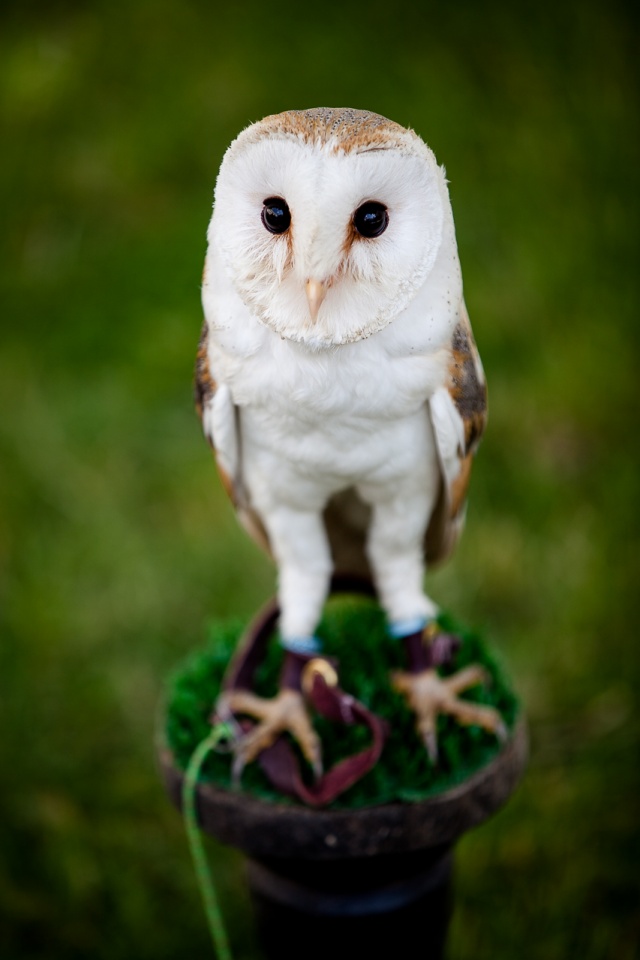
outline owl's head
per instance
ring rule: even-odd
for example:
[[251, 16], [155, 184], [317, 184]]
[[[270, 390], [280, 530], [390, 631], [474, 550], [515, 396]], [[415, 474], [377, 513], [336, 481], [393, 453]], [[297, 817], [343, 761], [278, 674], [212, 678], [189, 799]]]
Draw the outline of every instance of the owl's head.
[[284, 338], [313, 345], [342, 344], [362, 339], [383, 328], [408, 306], [431, 272], [445, 241], [453, 237], [452, 217], [444, 173], [431, 151], [415, 133], [377, 115], [352, 109], [314, 109], [273, 115], [245, 129], [226, 151], [217, 182], [208, 242], [221, 257], [236, 290], [253, 315]]

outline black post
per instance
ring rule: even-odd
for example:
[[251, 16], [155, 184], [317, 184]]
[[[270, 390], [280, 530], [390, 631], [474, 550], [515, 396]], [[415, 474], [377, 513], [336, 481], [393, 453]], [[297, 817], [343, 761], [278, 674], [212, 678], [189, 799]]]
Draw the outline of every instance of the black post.
[[[351, 809], [317, 810], [297, 805], [267, 803], [251, 796], [201, 783], [197, 790], [197, 814], [201, 828], [222, 842], [237, 847], [247, 855], [248, 877], [260, 939], [268, 960], [395, 960], [442, 960], [452, 904], [451, 878], [454, 843], [468, 830], [484, 821], [508, 799], [525, 769], [527, 746], [525, 724], [520, 720], [499, 754], [487, 765], [450, 790], [421, 801]], [[159, 756], [167, 791], [178, 808], [182, 803], [183, 775], [166, 746], [160, 745]]]
[[332, 861], [305, 861], [275, 858], [248, 861], [248, 877], [260, 943], [268, 960], [352, 960], [356, 956], [374, 960], [388, 960], [394, 956], [419, 960], [442, 960], [452, 905], [451, 877], [453, 854], [449, 846], [414, 853]]

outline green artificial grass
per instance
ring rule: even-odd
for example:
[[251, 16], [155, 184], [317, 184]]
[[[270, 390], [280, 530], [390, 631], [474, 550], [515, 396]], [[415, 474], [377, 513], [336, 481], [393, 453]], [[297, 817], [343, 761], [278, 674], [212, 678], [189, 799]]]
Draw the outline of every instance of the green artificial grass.
[[[393, 690], [388, 679], [391, 670], [404, 668], [402, 644], [388, 636], [383, 612], [374, 600], [343, 596], [329, 600], [318, 631], [326, 653], [339, 659], [340, 685], [388, 722], [391, 730], [380, 760], [374, 769], [333, 803], [333, 807], [356, 807], [401, 801], [417, 801], [441, 792], [462, 781], [489, 762], [501, 749], [497, 738], [478, 727], [465, 727], [445, 715], [438, 720], [439, 760], [433, 766], [415, 730], [413, 716], [402, 697]], [[241, 634], [241, 623], [214, 623], [209, 630], [208, 643], [178, 668], [170, 680], [166, 721], [166, 737], [178, 765], [184, 770], [195, 748], [210, 730], [209, 719], [230, 657]], [[463, 642], [453, 664], [442, 673], [450, 673], [474, 662], [484, 665], [492, 682], [471, 689], [463, 695], [472, 701], [497, 707], [510, 730], [518, 714], [518, 702], [488, 645], [477, 632], [465, 629], [444, 614], [439, 620], [443, 628], [456, 632]], [[344, 757], [364, 749], [370, 741], [370, 733], [364, 726], [346, 727], [317, 716], [314, 721], [322, 742], [325, 770]], [[276, 694], [283, 650], [273, 637], [266, 656], [256, 675], [255, 691], [266, 697]], [[268, 801], [296, 803], [273, 790], [256, 762], [243, 771], [242, 790]], [[203, 780], [230, 789], [230, 754], [211, 754], [203, 767]]]

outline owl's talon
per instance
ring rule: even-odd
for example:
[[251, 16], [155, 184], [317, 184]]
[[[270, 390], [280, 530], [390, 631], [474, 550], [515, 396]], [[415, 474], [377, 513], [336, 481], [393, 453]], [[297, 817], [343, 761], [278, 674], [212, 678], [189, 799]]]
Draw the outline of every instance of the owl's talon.
[[438, 749], [437, 736], [435, 730], [431, 730], [423, 735], [423, 740], [427, 753], [432, 764], [435, 766], [438, 761]]
[[238, 743], [243, 737], [243, 731], [229, 707], [224, 694], [221, 694], [209, 719], [212, 729], [212, 733], [219, 733], [214, 750], [218, 753], [234, 753]]
[[243, 755], [240, 753], [235, 753], [231, 769], [231, 782], [233, 790], [239, 790], [241, 786], [241, 782], [242, 774], [246, 765]]

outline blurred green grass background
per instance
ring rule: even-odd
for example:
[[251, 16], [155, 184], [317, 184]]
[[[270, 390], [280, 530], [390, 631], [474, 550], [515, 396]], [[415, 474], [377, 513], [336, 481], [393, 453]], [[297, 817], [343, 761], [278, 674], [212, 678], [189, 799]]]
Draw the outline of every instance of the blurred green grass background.
[[[0, 498], [0, 953], [6, 958], [173, 958], [211, 953], [179, 816], [167, 804], [155, 769], [152, 740], [164, 679], [174, 664], [203, 640], [208, 619], [250, 615], [273, 590], [273, 570], [234, 523], [191, 406], [191, 374], [201, 319], [199, 284], [215, 174], [225, 147], [245, 124], [282, 109], [327, 105], [370, 108], [418, 130], [448, 169], [469, 310], [490, 383], [490, 425], [475, 472], [467, 531], [454, 560], [430, 579], [432, 593], [459, 618], [487, 628], [525, 703], [532, 731], [532, 758], [527, 778], [505, 812], [461, 842], [458, 854], [458, 895], [450, 942], [451, 958], [633, 959], [640, 941], [637, 592], [638, 548], [637, 340], [638, 208], [638, 29], [631, 3], [387, 3], [310, 5], [147, 0], [79, 2], [7, 3], [0, 15], [1, 210]], [[210, 842], [238, 960], [257, 958], [239, 856]]]

